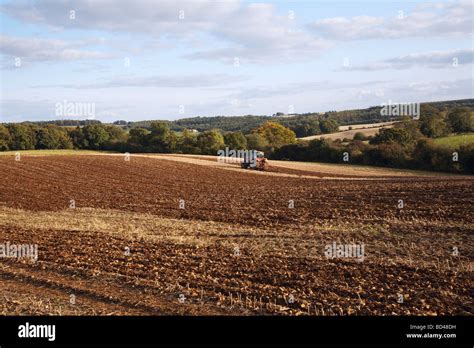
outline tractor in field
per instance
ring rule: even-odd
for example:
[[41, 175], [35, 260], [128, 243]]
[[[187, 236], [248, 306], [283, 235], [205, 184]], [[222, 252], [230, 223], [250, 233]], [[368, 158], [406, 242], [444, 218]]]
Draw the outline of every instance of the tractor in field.
[[241, 163], [241, 168], [246, 169], [251, 169], [260, 170], [262, 171], [267, 169], [268, 164], [263, 152], [254, 150], [250, 150], [252, 151], [245, 151], [243, 155], [243, 160]]

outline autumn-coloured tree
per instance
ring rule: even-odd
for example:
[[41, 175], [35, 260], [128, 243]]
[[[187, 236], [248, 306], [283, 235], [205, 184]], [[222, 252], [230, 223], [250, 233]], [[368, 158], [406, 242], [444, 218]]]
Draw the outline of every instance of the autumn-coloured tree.
[[296, 137], [295, 132], [289, 129], [278, 123], [269, 121], [253, 131], [265, 138], [268, 142], [270, 147], [279, 148], [285, 145], [294, 143], [296, 141]]

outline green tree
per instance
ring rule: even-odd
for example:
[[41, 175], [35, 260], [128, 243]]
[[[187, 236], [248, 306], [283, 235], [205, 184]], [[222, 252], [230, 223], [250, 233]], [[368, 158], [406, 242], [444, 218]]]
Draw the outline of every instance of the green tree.
[[269, 148], [269, 144], [266, 138], [261, 135], [257, 133], [252, 133], [247, 135], [246, 136], [247, 144], [247, 148], [253, 150], [265, 151]]
[[73, 144], [71, 139], [65, 129], [54, 125], [48, 125], [45, 127], [41, 127], [36, 130], [36, 149], [69, 149], [73, 148]]
[[25, 150], [34, 149], [36, 144], [35, 132], [32, 127], [26, 124], [11, 124], [7, 126], [9, 130], [10, 134], [12, 138], [11, 149], [14, 150]]
[[0, 151], [7, 151], [10, 149], [12, 141], [12, 137], [11, 136], [8, 128], [3, 125], [0, 124]]
[[246, 149], [247, 147], [247, 140], [242, 132], [229, 132], [224, 135], [225, 146], [226, 145], [230, 149], [237, 150]]
[[451, 131], [455, 133], [468, 132], [474, 131], [474, 114], [469, 107], [457, 107], [448, 112], [446, 119], [447, 124]]
[[201, 151], [197, 144], [197, 137], [187, 129], [183, 129], [181, 137], [178, 139], [178, 143], [177, 147], [178, 151], [179, 151], [183, 153], [193, 154], [197, 154], [201, 153]]
[[407, 130], [400, 128], [383, 128], [385, 129], [380, 129], [379, 133], [378, 133], [370, 140], [370, 144], [388, 144], [397, 143], [403, 146], [408, 144], [412, 142], [413, 140]]
[[[320, 134], [321, 132], [319, 121], [316, 119], [308, 119], [310, 120], [295, 121], [291, 121], [287, 123], [285, 122], [280, 122], [280, 123], [293, 130], [295, 133], [297, 137], [303, 137]], [[293, 123], [298, 122], [295, 124]]]
[[177, 135], [174, 131], [171, 131], [168, 136], [167, 139], [167, 152], [171, 152], [172, 153], [176, 151], [179, 143], [179, 139]]
[[129, 132], [129, 143], [136, 147], [140, 147], [145, 148], [148, 144], [148, 139], [149, 131], [143, 128], [132, 128]]
[[403, 129], [408, 132], [409, 135], [413, 142], [423, 137], [423, 134], [420, 132], [419, 127], [419, 121], [416, 121], [412, 118], [408, 116], [403, 116], [401, 122], [395, 124], [393, 128], [399, 128]]
[[57, 149], [58, 145], [55, 140], [53, 136], [50, 132], [48, 128], [44, 127], [43, 128], [39, 128], [36, 133], [36, 149]]
[[59, 148], [64, 149], [73, 149], [73, 143], [66, 128], [60, 127], [56, 127], [58, 128], [54, 131], [58, 134], [56, 134], [57, 140], [59, 143]]
[[170, 132], [170, 129], [167, 123], [162, 121], [155, 121], [150, 124], [150, 132], [151, 130], [150, 140], [165, 141]]
[[268, 121], [254, 131], [256, 133], [264, 137], [268, 142], [269, 146], [274, 148], [278, 148], [284, 145], [295, 143], [296, 139], [295, 133], [291, 130], [278, 123], [274, 122]]
[[338, 131], [339, 127], [337, 121], [333, 119], [327, 119], [329, 120], [324, 120], [320, 122], [321, 133], [333, 133]]
[[105, 125], [104, 127], [107, 132], [109, 136], [107, 141], [102, 148], [109, 150], [113, 150], [122, 152], [126, 150], [126, 146], [128, 138], [128, 134], [120, 127], [115, 125]]
[[464, 172], [474, 174], [474, 144], [470, 144], [462, 146], [461, 146], [459, 150], [459, 160], [462, 166]]
[[374, 147], [369, 148], [363, 155], [363, 160], [364, 164], [374, 165], [378, 166], [395, 167], [401, 167], [406, 166], [407, 160], [407, 156], [405, 148], [400, 144], [396, 142], [386, 142]]
[[150, 128], [151, 132], [148, 137], [148, 144], [151, 150], [155, 152], [171, 152], [175, 148], [176, 144], [176, 135], [169, 129], [168, 123], [160, 121], [155, 121], [150, 124]]
[[122, 143], [126, 141], [127, 139], [127, 134], [121, 127], [113, 125], [106, 125], [105, 128], [109, 134], [109, 142], [112, 143]]
[[89, 147], [89, 143], [85, 137], [83, 130], [80, 126], [75, 127], [77, 128], [68, 131], [68, 133], [73, 145], [73, 148], [78, 149], [86, 149]]
[[214, 129], [212, 130], [203, 132], [198, 135], [197, 140], [197, 144], [203, 154], [216, 155], [218, 150], [223, 149], [225, 145], [223, 136], [218, 130]]
[[363, 134], [365, 133], [360, 132], [356, 132], [354, 135], [353, 140], [362, 141], [367, 140], [367, 137]]
[[435, 138], [444, 136], [448, 134], [448, 128], [445, 119], [441, 113], [435, 108], [429, 105], [422, 104], [420, 112], [420, 129], [421, 133], [430, 138]]
[[321, 138], [323, 139], [317, 139], [311, 140], [308, 144], [308, 159], [313, 161], [336, 162], [340, 162], [342, 159], [342, 153], [339, 148], [333, 147], [334, 143], [327, 139]]
[[452, 161], [452, 151], [448, 148], [434, 144], [432, 140], [424, 138], [418, 141], [414, 150], [412, 154], [413, 161], [416, 166], [421, 169], [426, 170], [451, 171], [456, 167], [458, 163]]
[[83, 128], [84, 137], [88, 144], [88, 148], [96, 150], [104, 148], [104, 145], [108, 142], [109, 138], [109, 134], [104, 126], [100, 124], [94, 124], [92, 125], [88, 125]]

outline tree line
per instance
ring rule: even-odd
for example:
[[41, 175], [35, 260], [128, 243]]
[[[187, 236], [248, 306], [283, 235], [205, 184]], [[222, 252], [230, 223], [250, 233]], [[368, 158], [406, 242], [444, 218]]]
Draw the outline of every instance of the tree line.
[[53, 124], [41, 125], [29, 123], [0, 124], [0, 151], [44, 149], [77, 149], [104, 150], [126, 152], [143, 152], [178, 153], [216, 155], [217, 151], [223, 149], [227, 146], [231, 149], [257, 149], [272, 152], [277, 148], [296, 142], [296, 137], [294, 132], [278, 123], [269, 121], [245, 134], [239, 131], [233, 132], [223, 132], [217, 129], [196, 133], [185, 129], [181, 132], [175, 132], [170, 129], [168, 122], [155, 121], [150, 123], [149, 129], [141, 128], [133, 128], [128, 132], [119, 126], [97, 123], [74, 127], [60, 127]]
[[[245, 134], [251, 133], [255, 129], [267, 122], [277, 122], [294, 131], [297, 137], [302, 137], [320, 134], [331, 133], [338, 130], [339, 125], [335, 120], [323, 115], [300, 115], [289, 117], [255, 116], [250, 115], [245, 116], [224, 116], [187, 118], [174, 121], [164, 121], [172, 131], [180, 132], [186, 129], [192, 129], [201, 132], [214, 129], [219, 129], [224, 132], [232, 132], [239, 131]], [[122, 126], [126, 129], [141, 128], [150, 130], [151, 124], [155, 121], [148, 121], [128, 122], [120, 120], [113, 123]]]
[[474, 113], [470, 107], [457, 107], [447, 111], [442, 111], [430, 105], [422, 105], [420, 119], [416, 120], [406, 117], [392, 128], [381, 129], [375, 136], [367, 137], [362, 133], [356, 133], [353, 140], [346, 139], [342, 140], [316, 139], [309, 142], [301, 142], [280, 147], [271, 155], [275, 159], [284, 159], [288, 160], [359, 164], [399, 168], [417, 169], [461, 173], [474, 173], [474, 142], [454, 149], [436, 144], [433, 139], [452, 134], [474, 132]]
[[[155, 121], [150, 123], [148, 128], [133, 127], [128, 132], [119, 126], [95, 123], [74, 127], [62, 127], [52, 124], [43, 125], [28, 123], [0, 124], [0, 151], [39, 149], [78, 149], [105, 150], [123, 152], [148, 152], [216, 155], [217, 151], [227, 147], [234, 150], [253, 149], [264, 151], [269, 158], [289, 160], [346, 163], [455, 172], [474, 173], [474, 144], [462, 146], [457, 149], [452, 149], [435, 144], [431, 139], [447, 135], [474, 131], [474, 121], [472, 109], [468, 107], [456, 107], [447, 111], [438, 109], [430, 105], [422, 105], [420, 120], [406, 118], [391, 128], [383, 129], [375, 136], [367, 138], [361, 133], [356, 134], [354, 139], [336, 140], [321, 139], [310, 141], [297, 140], [295, 132], [278, 122], [268, 121], [246, 133], [239, 131], [224, 132], [216, 129], [195, 133], [185, 128], [180, 132], [172, 131], [169, 122]], [[336, 127], [337, 123], [327, 120], [331, 127]], [[316, 120], [319, 127], [323, 124]]]
[[[361, 109], [337, 111], [329, 111], [322, 113], [310, 113], [298, 114], [290, 116], [282, 117], [248, 115], [244, 116], [234, 116], [196, 117], [179, 119], [174, 121], [165, 121], [169, 126], [171, 130], [180, 132], [186, 129], [195, 129], [201, 132], [214, 129], [219, 129], [225, 132], [241, 131], [245, 134], [249, 133], [254, 129], [269, 121], [277, 122], [294, 131], [297, 137], [303, 137], [334, 132], [338, 130], [338, 125], [348, 125], [362, 123], [376, 123], [396, 120], [398, 117], [388, 118], [380, 114], [381, 106], [374, 106], [365, 109]], [[456, 107], [474, 107], [474, 99], [467, 99], [463, 100], [459, 100], [425, 103], [421, 103], [422, 106], [430, 106], [435, 108], [441, 112], [445, 112]], [[129, 122], [122, 120], [113, 123], [122, 126], [127, 129], [138, 128], [150, 129], [150, 124], [154, 121], [147, 121]], [[282, 115], [285, 113], [279, 112], [274, 115]]]

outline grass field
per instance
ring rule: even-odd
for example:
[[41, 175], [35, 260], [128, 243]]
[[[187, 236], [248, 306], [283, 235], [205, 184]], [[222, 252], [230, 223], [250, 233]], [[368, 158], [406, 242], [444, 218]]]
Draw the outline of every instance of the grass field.
[[[410, 315], [474, 314], [469, 306], [474, 245], [474, 209], [471, 202], [474, 191], [474, 178], [466, 176], [429, 176], [417, 173], [366, 167], [354, 171], [351, 167], [270, 161], [271, 172], [241, 170], [236, 165], [220, 163], [207, 156], [161, 155], [132, 155], [128, 162], [122, 155], [62, 155], [55, 151], [53, 156], [24, 156], [18, 162], [11, 156], [0, 156], [0, 243], [38, 245], [38, 259], [0, 258], [0, 314], [147, 315]], [[363, 257], [329, 257], [324, 250], [334, 244], [364, 246]]]
[[466, 134], [455, 135], [439, 138], [433, 140], [437, 144], [446, 146], [452, 148], [458, 148], [463, 145], [473, 144], [474, 142], [474, 133], [470, 133]]

